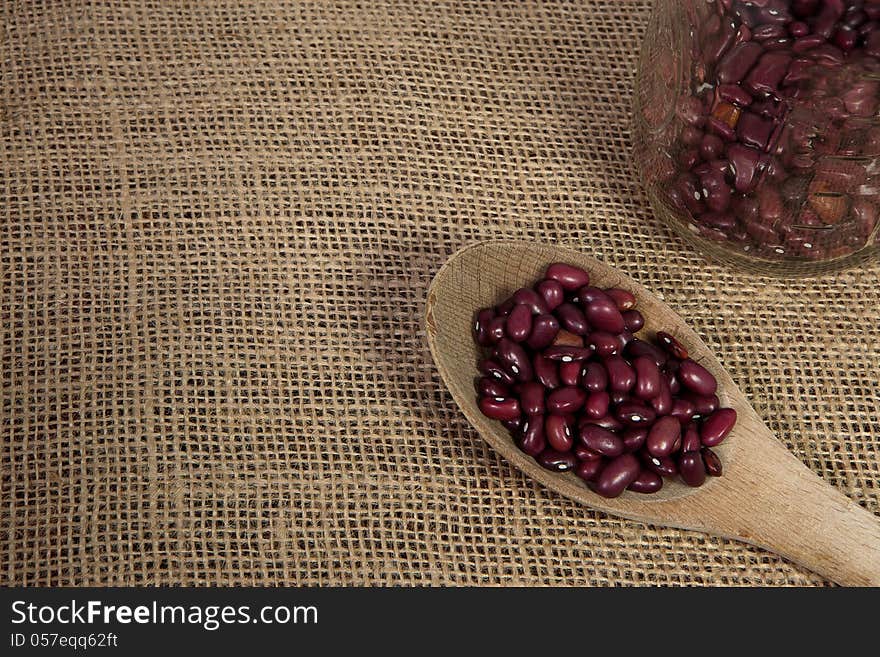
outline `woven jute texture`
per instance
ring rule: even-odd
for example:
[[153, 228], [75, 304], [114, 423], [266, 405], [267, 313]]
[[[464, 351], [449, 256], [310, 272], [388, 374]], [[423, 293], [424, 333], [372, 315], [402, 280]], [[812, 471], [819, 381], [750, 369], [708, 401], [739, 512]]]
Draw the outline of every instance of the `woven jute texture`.
[[704, 261], [653, 218], [629, 161], [629, 118], [637, 51], [650, 9], [649, 1], [247, 2], [147, 0], [9, 0], [0, 4], [0, 162], [2, 182], [0, 305], [2, 583], [46, 585], [585, 585], [629, 584], [812, 585], [824, 580], [763, 550], [690, 532], [646, 526], [590, 511], [532, 483], [487, 447], [456, 410], [431, 361], [422, 327], [425, 293], [433, 275], [453, 251], [479, 240], [512, 236], [579, 247], [622, 269], [665, 298], [709, 343], [779, 438], [816, 473], [875, 514], [880, 514], [880, 317], [877, 264], [815, 280], [777, 281], [738, 273]]

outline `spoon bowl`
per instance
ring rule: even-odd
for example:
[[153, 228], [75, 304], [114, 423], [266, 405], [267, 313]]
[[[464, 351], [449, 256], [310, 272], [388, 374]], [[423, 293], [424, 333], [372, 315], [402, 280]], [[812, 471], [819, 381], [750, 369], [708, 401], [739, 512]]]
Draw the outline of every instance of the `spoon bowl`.
[[[443, 380], [467, 419], [490, 445], [520, 470], [559, 494], [596, 509], [638, 521], [706, 532], [767, 548], [842, 585], [880, 585], [880, 520], [819, 478], [777, 440], [700, 337], [661, 300], [620, 271], [575, 250], [518, 241], [493, 241], [467, 247], [454, 254], [436, 275], [427, 294], [426, 327], [431, 353]], [[736, 409], [738, 421], [725, 442], [713, 449], [724, 463], [723, 477], [709, 477], [704, 485], [694, 489], [675, 479], [665, 478], [663, 488], [652, 496], [628, 491], [611, 500], [595, 494], [575, 474], [550, 472], [519, 450], [503, 426], [480, 413], [474, 386], [481, 349], [473, 339], [473, 320], [480, 309], [500, 303], [517, 289], [540, 280], [549, 263], [566, 262], [589, 271], [592, 286], [625, 288], [634, 294], [646, 325], [636, 336], [649, 336], [660, 329], [672, 333], [687, 347], [691, 357], [716, 376], [721, 405]]]

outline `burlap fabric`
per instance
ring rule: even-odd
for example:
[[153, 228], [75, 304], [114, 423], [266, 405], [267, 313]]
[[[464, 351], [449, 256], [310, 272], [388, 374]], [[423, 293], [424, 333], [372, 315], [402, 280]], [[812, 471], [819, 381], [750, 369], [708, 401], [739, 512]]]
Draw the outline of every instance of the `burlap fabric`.
[[2, 583], [35, 585], [340, 585], [821, 584], [823, 580], [766, 552], [728, 541], [616, 519], [576, 505], [531, 482], [485, 446], [455, 408], [431, 362], [422, 329], [423, 299], [432, 276], [454, 249], [489, 237], [522, 237], [577, 246], [627, 271], [691, 320], [782, 440], [811, 468], [869, 510], [879, 514], [880, 333], [876, 265], [816, 280], [781, 282], [740, 274], [704, 261], [654, 220], [628, 161], [630, 100], [637, 50], [650, 8], [648, 1], [490, 2], [280, 2], [17, 0], [2, 3], [0, 138], [2, 173], [0, 361], [2, 380]]

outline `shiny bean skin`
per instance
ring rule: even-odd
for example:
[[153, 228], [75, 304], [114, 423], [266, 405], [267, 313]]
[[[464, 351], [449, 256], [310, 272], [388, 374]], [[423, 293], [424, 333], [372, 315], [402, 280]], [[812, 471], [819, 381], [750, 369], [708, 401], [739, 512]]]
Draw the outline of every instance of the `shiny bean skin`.
[[678, 467], [679, 473], [683, 481], [688, 485], [694, 487], [699, 487], [705, 482], [706, 476], [705, 466], [700, 452], [685, 452], [680, 455], [678, 459]]
[[585, 421], [582, 426], [589, 424], [601, 427], [613, 432], [620, 432], [625, 426], [616, 418], [610, 414], [602, 418], [597, 420], [589, 418], [584, 418]]
[[517, 443], [520, 449], [530, 456], [535, 457], [546, 449], [547, 443], [544, 428], [545, 421], [544, 417], [540, 415], [528, 417], [528, 419], [518, 433]]
[[626, 453], [619, 456], [609, 462], [594, 481], [590, 482], [591, 489], [598, 494], [607, 498], [613, 498], [618, 496], [640, 476], [641, 468], [638, 460], [634, 455]]
[[688, 352], [675, 337], [663, 331], [658, 331], [656, 335], [657, 341], [669, 354], [680, 360], [684, 360], [688, 358]]
[[628, 392], [611, 392], [610, 397], [611, 403], [616, 406], [632, 399], [631, 398]]
[[599, 476], [605, 466], [605, 461], [601, 459], [597, 460], [587, 461], [581, 461], [575, 470], [575, 474], [580, 478], [588, 482], [593, 481]]
[[583, 361], [573, 361], [569, 362], [564, 362], [559, 364], [559, 377], [563, 385], [568, 386], [574, 386], [578, 385], [583, 364]]
[[681, 424], [685, 424], [689, 423], [695, 414], [694, 404], [690, 401], [682, 398], [679, 398], [674, 400], [669, 416], [677, 419]]
[[579, 361], [588, 359], [592, 354], [592, 350], [587, 348], [579, 347], [557, 346], [553, 346], [546, 349], [543, 354], [545, 358], [555, 361], [564, 362]]
[[610, 403], [610, 396], [605, 390], [592, 392], [588, 396], [584, 406], [585, 415], [593, 419], [600, 419], [608, 414]]
[[640, 403], [629, 401], [618, 405], [614, 415], [626, 426], [633, 427], [640, 427], [652, 425], [656, 417], [656, 413], [652, 408]]
[[635, 396], [644, 400], [648, 400], [656, 397], [660, 390], [661, 373], [655, 361], [649, 357], [643, 356], [635, 358], [632, 362], [632, 366], [636, 374], [636, 382], [634, 390]]
[[545, 411], [545, 389], [543, 385], [536, 381], [531, 381], [520, 384], [518, 388], [518, 395], [522, 412], [529, 416], [539, 415], [543, 415]]
[[625, 451], [630, 452], [635, 452], [641, 449], [644, 445], [648, 435], [648, 428], [628, 428], [623, 432], [622, 437]]
[[707, 474], [711, 476], [722, 476], [723, 472], [722, 462], [715, 452], [705, 446], [701, 451], [701, 453]]
[[542, 296], [532, 289], [528, 288], [520, 288], [514, 294], [512, 298], [517, 305], [524, 305], [529, 309], [532, 314], [539, 315], [550, 313], [550, 311]]
[[616, 335], [602, 331], [593, 331], [586, 339], [588, 345], [592, 348], [599, 357], [604, 358], [617, 354], [620, 350], [620, 344]]
[[632, 367], [620, 356], [613, 356], [604, 360], [603, 364], [607, 372], [609, 379], [609, 386], [612, 391], [619, 392], [627, 392], [633, 388], [636, 382], [636, 374]]
[[515, 342], [523, 342], [528, 338], [532, 330], [533, 322], [531, 309], [526, 305], [522, 304], [514, 307], [506, 318], [505, 331], [508, 337]]
[[549, 470], [556, 472], [563, 472], [573, 470], [578, 466], [578, 459], [570, 452], [561, 451], [550, 449], [545, 449], [536, 459], [541, 466]]
[[610, 296], [603, 290], [594, 286], [584, 286], [577, 291], [576, 301], [584, 307], [597, 300], [603, 300], [614, 303]]
[[501, 420], [501, 424], [511, 433], [517, 432], [523, 425], [523, 420], [522, 416], [509, 420]]
[[704, 417], [714, 412], [719, 406], [719, 400], [716, 395], [704, 396], [687, 391], [682, 396], [683, 400], [690, 402], [693, 407], [693, 416]]
[[642, 469], [637, 478], [626, 488], [635, 492], [648, 494], [657, 492], [663, 487], [663, 480], [661, 476], [654, 472], [648, 469]]
[[545, 348], [553, 343], [560, 329], [559, 324], [554, 316], [549, 314], [533, 317], [531, 331], [526, 342], [529, 347], [534, 350], [540, 350]]
[[552, 448], [561, 451], [567, 451], [572, 448], [574, 440], [569, 422], [561, 415], [551, 414], [544, 417], [544, 432], [546, 440]]
[[545, 274], [545, 278], [558, 281], [566, 291], [573, 291], [589, 284], [590, 278], [587, 272], [577, 267], [563, 263], [554, 263], [549, 266]]
[[667, 361], [667, 356], [660, 348], [646, 341], [635, 338], [627, 345], [625, 352], [626, 356], [634, 361], [640, 357], [649, 357], [659, 367], [663, 367]]
[[624, 444], [621, 438], [614, 433], [597, 425], [587, 424], [579, 429], [579, 438], [581, 443], [589, 449], [604, 456], [611, 457], [616, 457], [624, 452]]
[[624, 319], [614, 300], [607, 297], [604, 299], [596, 299], [585, 305], [585, 313], [586, 319], [589, 325], [599, 330], [614, 334], [620, 333], [626, 328]]
[[677, 377], [681, 382], [683, 386], [700, 395], [707, 396], [714, 394], [717, 388], [717, 382], [714, 376], [700, 364], [690, 359], [682, 360], [677, 373]]
[[561, 382], [558, 370], [558, 363], [546, 358], [540, 354], [536, 354], [533, 360], [533, 367], [536, 380], [547, 389], [552, 390], [560, 386]]
[[661, 372], [658, 395], [649, 401], [657, 416], [664, 416], [670, 414], [674, 406], [674, 400], [665, 376]]
[[489, 331], [489, 324], [495, 317], [495, 311], [487, 308], [480, 311], [477, 316], [474, 327], [474, 332], [477, 343], [482, 346], [490, 346], [498, 341], [491, 339]]
[[483, 414], [491, 419], [498, 420], [513, 420], [519, 418], [521, 414], [520, 404], [518, 400], [514, 398], [497, 398], [481, 397], [478, 403], [480, 409]]
[[666, 416], [658, 419], [649, 429], [645, 445], [647, 450], [652, 456], [659, 457], [669, 456], [673, 451], [676, 440], [680, 439], [681, 431], [681, 425], [676, 418], [670, 416]]
[[666, 477], [675, 476], [678, 472], [678, 467], [676, 461], [670, 457], [653, 457], [645, 449], [640, 452], [643, 462], [646, 467], [659, 475]]
[[514, 379], [501, 364], [491, 359], [485, 359], [480, 362], [479, 368], [482, 373], [491, 378], [495, 379], [508, 386], [513, 385]]
[[505, 398], [511, 396], [510, 387], [506, 385], [497, 379], [492, 377], [484, 376], [479, 379], [477, 386], [479, 396], [484, 397], [498, 397]]
[[700, 437], [703, 445], [707, 447], [713, 447], [718, 445], [728, 436], [736, 422], [737, 416], [736, 411], [731, 408], [720, 408], [704, 419], [700, 431]]
[[602, 455], [592, 450], [581, 444], [576, 444], [574, 448], [574, 452], [578, 459], [584, 461], [602, 460]]
[[694, 422], [690, 422], [685, 428], [682, 436], [681, 447], [681, 452], [695, 452], [700, 450], [702, 446], [700, 436], [699, 430]]
[[582, 372], [581, 383], [587, 390], [592, 392], [605, 391], [608, 386], [608, 375], [606, 370], [602, 363], [593, 361], [588, 363]]
[[621, 313], [632, 309], [636, 306], [636, 297], [630, 292], [620, 288], [608, 288], [603, 291], [614, 301], [617, 308]]
[[587, 392], [579, 387], [573, 386], [565, 386], [552, 391], [549, 395], [546, 401], [546, 407], [549, 412], [559, 414], [575, 413], [582, 409], [587, 398]]
[[494, 354], [495, 358], [512, 374], [516, 380], [522, 382], [531, 380], [533, 377], [533, 370], [531, 362], [526, 352], [522, 346], [506, 338], [502, 338], [495, 347]]
[[634, 309], [623, 312], [622, 316], [624, 320], [626, 330], [632, 333], [636, 333], [643, 328], [645, 321], [643, 315], [637, 310]]
[[561, 326], [566, 330], [579, 336], [583, 336], [589, 333], [591, 327], [584, 313], [576, 306], [570, 303], [562, 303], [554, 312]]
[[565, 291], [559, 280], [545, 279], [536, 286], [537, 291], [541, 296], [549, 311], [553, 311], [565, 301]]

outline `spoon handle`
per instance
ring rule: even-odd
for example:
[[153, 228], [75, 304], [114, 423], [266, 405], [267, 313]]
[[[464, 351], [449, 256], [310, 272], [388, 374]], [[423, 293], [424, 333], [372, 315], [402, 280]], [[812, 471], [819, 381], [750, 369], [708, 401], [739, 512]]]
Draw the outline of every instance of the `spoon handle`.
[[880, 519], [841, 493], [810, 470], [786, 449], [760, 421], [765, 436], [755, 431], [753, 439], [740, 442], [742, 450], [733, 461], [729, 479], [725, 473], [714, 493], [712, 504], [724, 510], [713, 517], [716, 531], [774, 551], [839, 584], [849, 586], [880, 586]]

